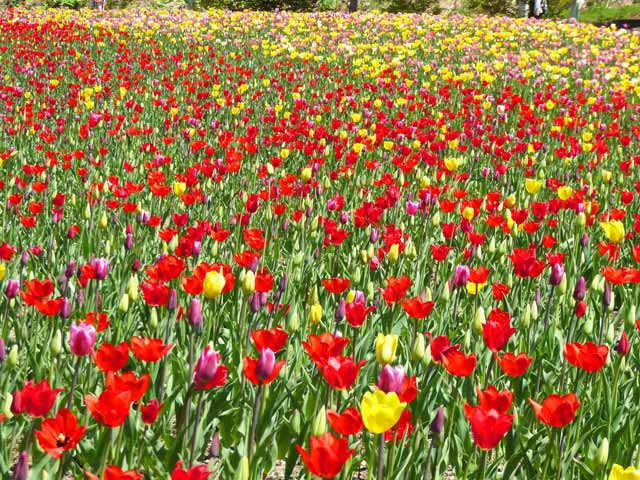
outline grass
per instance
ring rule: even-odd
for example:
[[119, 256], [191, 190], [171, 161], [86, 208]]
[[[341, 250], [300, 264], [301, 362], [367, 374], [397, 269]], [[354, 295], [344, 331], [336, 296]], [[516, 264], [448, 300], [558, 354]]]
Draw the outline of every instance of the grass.
[[[608, 7], [600, 5], [589, 7], [580, 11], [579, 18], [580, 22], [595, 23], [604, 23], [616, 20], [635, 19], [640, 17], [640, 2], [625, 6], [613, 7]], [[560, 17], [567, 18], [569, 13], [567, 9]]]

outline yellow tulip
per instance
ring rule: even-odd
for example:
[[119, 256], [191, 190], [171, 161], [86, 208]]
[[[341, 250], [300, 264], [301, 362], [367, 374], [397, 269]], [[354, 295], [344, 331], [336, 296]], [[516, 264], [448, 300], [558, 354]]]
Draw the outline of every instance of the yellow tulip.
[[379, 333], [376, 339], [375, 349], [376, 351], [376, 360], [381, 365], [385, 365], [394, 361], [398, 342], [398, 336], [393, 334], [386, 335], [382, 333]]
[[566, 186], [562, 186], [558, 188], [558, 196], [561, 200], [565, 200], [570, 199], [573, 193], [573, 189], [570, 187]]
[[311, 167], [305, 167], [302, 171], [300, 177], [303, 182], [306, 182], [310, 180], [313, 172]]
[[614, 464], [611, 470], [608, 480], [640, 480], [640, 470], [636, 469], [635, 467], [631, 466], [625, 469], [621, 466], [617, 464]]
[[600, 225], [604, 232], [607, 238], [610, 242], [617, 243], [621, 242], [625, 236], [625, 232], [623, 223], [617, 220], [612, 220], [608, 222], [601, 222]]
[[446, 168], [451, 172], [452, 172], [456, 171], [459, 167], [461, 163], [457, 158], [445, 158], [444, 161]]
[[6, 266], [4, 263], [0, 263], [0, 280], [1, 282], [4, 278], [6, 273]]
[[367, 392], [362, 399], [360, 406], [363, 422], [368, 431], [375, 434], [382, 434], [395, 426], [406, 406], [406, 402], [400, 402], [398, 397], [395, 392], [386, 393], [380, 389], [373, 392]]
[[462, 214], [463, 218], [468, 219], [466, 220], [470, 221], [474, 218], [475, 214], [474, 208], [469, 206], [468, 206], [463, 209]]
[[221, 294], [226, 282], [224, 276], [221, 272], [211, 271], [206, 274], [203, 284], [203, 291], [206, 298], [210, 299], [217, 298]]
[[532, 195], [536, 194], [540, 191], [542, 184], [541, 180], [537, 180], [532, 178], [527, 178], [525, 181], [525, 188], [528, 193]]
[[467, 282], [466, 286], [468, 294], [472, 295], [476, 295], [479, 292], [485, 287], [486, 287], [487, 283], [479, 283]]
[[175, 195], [180, 196], [186, 191], [186, 183], [184, 182], [175, 182], [173, 185], [173, 190]]
[[394, 263], [397, 262], [399, 255], [399, 245], [394, 243], [390, 248], [388, 253], [388, 257], [390, 261], [390, 262]]
[[310, 307], [309, 316], [309, 321], [313, 324], [318, 324], [321, 320], [323, 315], [323, 311], [322, 307], [319, 303], [315, 303]]

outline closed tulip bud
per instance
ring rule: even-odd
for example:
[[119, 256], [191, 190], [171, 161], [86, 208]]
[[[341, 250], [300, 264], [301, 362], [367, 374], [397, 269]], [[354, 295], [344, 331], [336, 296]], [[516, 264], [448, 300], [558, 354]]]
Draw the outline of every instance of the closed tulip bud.
[[6, 353], [5, 344], [4, 340], [0, 337], [0, 363], [3, 363], [6, 358]]
[[368, 281], [366, 287], [366, 296], [369, 300], [373, 299], [374, 293], [374, 285], [372, 281]]
[[234, 480], [249, 480], [250, 472], [249, 461], [247, 456], [243, 456], [240, 461], [234, 476]]
[[22, 451], [19, 456], [18, 460], [13, 469], [13, 474], [11, 478], [13, 480], [29, 480], [29, 459], [27, 451]]
[[129, 297], [127, 293], [123, 294], [119, 302], [119, 303], [118, 307], [120, 311], [124, 313], [128, 312], [129, 306]]
[[372, 243], [376, 243], [378, 239], [378, 233], [377, 229], [373, 228], [371, 229], [370, 238], [370, 242]]
[[398, 336], [393, 334], [386, 335], [382, 333], [379, 333], [376, 339], [375, 348], [377, 362], [381, 365], [385, 365], [394, 361], [398, 344]]
[[521, 323], [522, 328], [526, 329], [529, 328], [530, 324], [531, 316], [531, 308], [530, 304], [526, 304]]
[[430, 430], [433, 434], [438, 435], [442, 433], [444, 428], [445, 413], [443, 407], [439, 407], [433, 420], [430, 425]]
[[592, 335], [593, 331], [594, 324], [593, 317], [589, 315], [583, 325], [583, 329], [584, 333], [588, 336]]
[[289, 316], [288, 327], [291, 332], [295, 332], [298, 330], [299, 326], [299, 317], [297, 312], [293, 311]]
[[425, 354], [426, 347], [424, 335], [422, 333], [418, 333], [414, 342], [412, 350], [412, 358], [413, 362], [422, 360], [424, 358]]
[[557, 290], [560, 295], [564, 295], [566, 293], [567, 289], [567, 277], [566, 273], [564, 273], [560, 282], [557, 288]]
[[150, 314], [149, 323], [150, 327], [155, 330], [157, 328], [158, 324], [158, 317], [157, 310], [154, 306], [151, 310]]
[[255, 293], [250, 297], [249, 302], [250, 308], [252, 313], [257, 313], [261, 310], [262, 304], [261, 306], [260, 295], [259, 293]]
[[62, 334], [60, 330], [61, 329], [57, 329], [54, 334], [50, 342], [49, 346], [50, 350], [54, 355], [59, 355], [62, 350]]
[[297, 436], [300, 434], [301, 430], [301, 423], [300, 414], [298, 410], [294, 410], [289, 424], [294, 435]]
[[245, 295], [251, 295], [255, 290], [255, 275], [253, 271], [250, 270], [245, 273], [244, 278], [242, 281], [242, 290]]
[[602, 298], [603, 306], [607, 307], [613, 303], [613, 295], [611, 287], [609, 283], [605, 283], [603, 294]]
[[209, 453], [212, 458], [219, 458], [220, 456], [221, 445], [220, 444], [220, 434], [218, 430], [216, 430], [212, 438], [212, 440], [209, 449]]
[[594, 462], [599, 468], [603, 468], [607, 464], [609, 453], [609, 440], [605, 437], [601, 442], [599, 447], [594, 458]]
[[557, 286], [561, 283], [564, 272], [564, 265], [557, 263], [552, 266], [549, 282], [553, 287]]
[[260, 300], [261, 306], [264, 307], [268, 304], [268, 294], [265, 292], [260, 292], [259, 296]]
[[319, 411], [315, 417], [313, 422], [311, 432], [312, 436], [320, 436], [327, 432], [326, 421], [326, 411], [324, 405]]
[[133, 235], [129, 233], [130, 234], [126, 234], [124, 245], [126, 251], [128, 251], [132, 249], [133, 247]]
[[635, 327], [636, 315], [637, 309], [636, 305], [631, 305], [628, 309], [626, 313], [625, 320], [625, 327], [629, 328], [631, 329]]
[[585, 300], [584, 299], [586, 295], [586, 282], [585, 278], [581, 276], [578, 280], [574, 289], [573, 298], [577, 301]]
[[447, 304], [450, 299], [450, 286], [448, 282], [445, 285], [439, 298], [440, 301]]
[[319, 302], [318, 291], [317, 286], [314, 286], [309, 295], [308, 301], [308, 305], [314, 305], [318, 303]]
[[175, 289], [170, 289], [169, 294], [167, 306], [169, 312], [173, 312], [177, 309], [178, 305], [177, 297], [177, 293]]
[[618, 354], [623, 355], [623, 356], [628, 354], [629, 352], [629, 345], [628, 338], [626, 332], [623, 332], [620, 339], [618, 341], [615, 346], [615, 350]]
[[4, 396], [2, 405], [2, 409], [0, 411], [5, 417], [7, 419], [11, 419], [14, 415], [12, 411], [11, 412], [11, 407], [13, 403], [13, 395], [9, 392], [8, 392], [4, 394]]
[[71, 324], [70, 331], [70, 348], [73, 354], [77, 356], [85, 356], [91, 352], [96, 339], [96, 330], [92, 325], [84, 324]]
[[62, 319], [66, 319], [70, 317], [72, 312], [72, 307], [71, 303], [67, 298], [63, 298], [62, 303], [59, 314]]
[[537, 303], [534, 300], [531, 304], [531, 310], [530, 308], [531, 314], [531, 319], [535, 321], [539, 318], [539, 312]]
[[256, 375], [258, 379], [262, 381], [268, 378], [272, 374], [275, 367], [275, 355], [273, 351], [269, 348], [263, 348], [260, 352], [259, 357], [256, 368]]
[[339, 322], [343, 320], [345, 316], [346, 304], [344, 298], [340, 298], [337, 308], [336, 307], [335, 318], [336, 322]]
[[615, 324], [611, 323], [608, 328], [606, 333], [606, 337], [607, 343], [612, 344], [614, 343], [615, 339], [615, 330], [614, 325]]
[[198, 330], [202, 329], [203, 323], [203, 319], [202, 304], [200, 300], [196, 298], [193, 298], [188, 312], [188, 318], [189, 322], [192, 326]]
[[582, 234], [581, 241], [580, 243], [582, 248], [585, 249], [589, 244], [589, 236], [586, 232]]
[[10, 367], [14, 367], [17, 365], [18, 361], [18, 347], [17, 345], [13, 345], [9, 352], [7, 356], [7, 363]]
[[287, 289], [288, 283], [288, 274], [285, 272], [281, 278], [278, 286], [279, 290], [283, 292]]
[[317, 324], [321, 321], [323, 313], [323, 311], [322, 307], [318, 302], [310, 307], [309, 316], [309, 321], [313, 324]]
[[601, 278], [597, 273], [593, 278], [590, 285], [590, 290], [596, 292], [600, 290], [600, 282]]
[[485, 312], [483, 307], [479, 306], [476, 311], [474, 317], [472, 324], [472, 330], [474, 334], [478, 336], [482, 334], [483, 329], [483, 325], [485, 322]]
[[12, 299], [16, 297], [18, 293], [20, 286], [19, 281], [14, 279], [9, 279], [5, 291], [6, 296], [10, 299]]

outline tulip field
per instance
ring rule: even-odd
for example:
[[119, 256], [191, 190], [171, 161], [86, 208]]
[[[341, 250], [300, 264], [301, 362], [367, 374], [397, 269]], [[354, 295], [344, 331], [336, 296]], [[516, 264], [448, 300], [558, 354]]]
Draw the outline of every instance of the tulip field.
[[561, 22], [481, 17], [335, 13], [41, 10], [9, 9], [0, 12], [0, 473], [2, 479], [357, 479], [640, 479], [640, 35], [628, 31]]

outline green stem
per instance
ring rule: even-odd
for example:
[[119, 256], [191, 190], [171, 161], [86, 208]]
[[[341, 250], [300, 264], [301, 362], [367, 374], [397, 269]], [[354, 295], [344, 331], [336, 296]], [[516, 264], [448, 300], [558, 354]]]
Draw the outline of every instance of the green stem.
[[196, 457], [195, 456], [196, 445], [202, 407], [202, 402], [203, 398], [202, 391], [198, 391], [198, 397], [194, 429], [191, 442], [191, 447], [189, 461], [189, 467], [193, 466], [194, 461]]
[[385, 445], [384, 433], [379, 435], [378, 444], [378, 454], [377, 463], [376, 480], [382, 480], [383, 476], [384, 464], [384, 443]]
[[254, 404], [253, 411], [252, 421], [250, 433], [248, 449], [248, 456], [249, 462], [251, 462], [255, 440], [257, 425], [259, 417], [262, 396], [264, 387], [263, 384], [260, 384], [257, 390]]
[[485, 479], [486, 471], [485, 473], [486, 467], [487, 455], [487, 451], [483, 449], [481, 455], [481, 457], [479, 469], [479, 478], [480, 480], [484, 480]]

